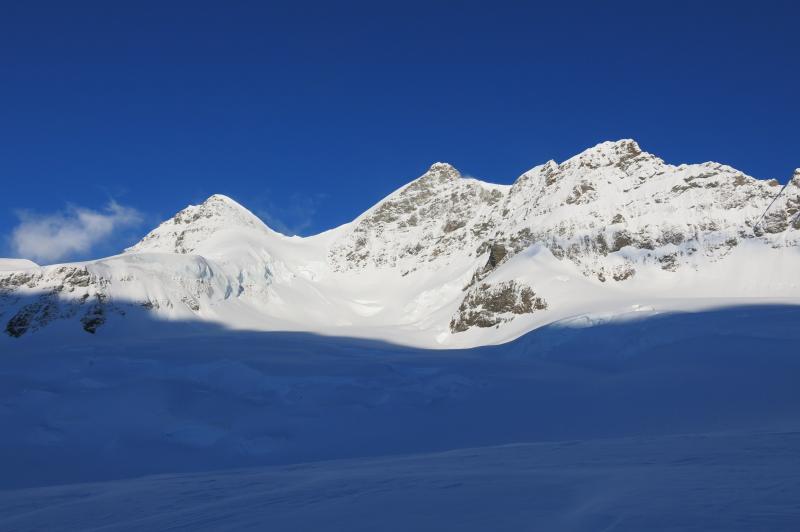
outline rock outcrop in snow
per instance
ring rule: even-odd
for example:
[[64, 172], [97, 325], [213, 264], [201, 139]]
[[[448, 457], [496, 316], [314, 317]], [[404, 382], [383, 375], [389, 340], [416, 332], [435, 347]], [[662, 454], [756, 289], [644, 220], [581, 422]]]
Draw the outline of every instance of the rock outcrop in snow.
[[75, 321], [75, 328], [93, 333], [102, 331], [108, 321], [128, 319], [131, 314], [153, 313], [160, 319], [209, 320], [235, 327], [308, 331], [378, 337], [427, 345], [473, 345], [507, 340], [537, 326], [579, 313], [585, 307], [613, 309], [645, 300], [735, 297], [800, 299], [800, 171], [796, 171], [784, 191], [757, 226], [755, 222], [781, 189], [779, 182], [754, 179], [729, 166], [713, 163], [671, 165], [644, 151], [632, 140], [602, 143], [560, 164], [551, 161], [527, 171], [510, 186], [490, 184], [464, 177], [449, 164], [436, 163], [420, 177], [390, 195], [349, 224], [310, 238], [289, 238], [270, 230], [259, 218], [230, 198], [215, 194], [200, 205], [186, 207], [119, 256], [80, 264], [39, 267], [30, 263], [0, 261], [0, 317], [9, 336], [23, 337], [55, 321]]
[[453, 333], [465, 331], [472, 327], [494, 327], [512, 320], [516, 315], [533, 313], [534, 311], [547, 309], [547, 303], [542, 298], [537, 296], [531, 287], [524, 285], [520, 286], [516, 281], [506, 281], [493, 285], [482, 283], [472, 287], [467, 291], [455, 317], [450, 321], [450, 328]]

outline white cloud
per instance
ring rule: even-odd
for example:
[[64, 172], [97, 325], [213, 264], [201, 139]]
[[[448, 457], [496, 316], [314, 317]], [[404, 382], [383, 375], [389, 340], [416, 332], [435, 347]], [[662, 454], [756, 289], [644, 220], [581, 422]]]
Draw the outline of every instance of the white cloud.
[[95, 245], [110, 237], [116, 230], [138, 224], [142, 221], [142, 214], [134, 208], [121, 205], [112, 200], [101, 212], [72, 205], [62, 212], [42, 215], [26, 211], [19, 212], [20, 223], [13, 229], [11, 236], [11, 244], [15, 252], [20, 256], [40, 262], [51, 262], [73, 255], [87, 252]]

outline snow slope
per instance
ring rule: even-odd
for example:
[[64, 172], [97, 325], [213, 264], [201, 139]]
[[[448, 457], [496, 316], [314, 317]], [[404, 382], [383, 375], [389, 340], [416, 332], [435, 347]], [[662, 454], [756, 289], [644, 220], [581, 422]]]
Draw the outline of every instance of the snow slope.
[[798, 307], [759, 305], [722, 310], [654, 315], [645, 309], [633, 316], [596, 316], [592, 326], [571, 322], [542, 327], [508, 344], [465, 350], [421, 350], [372, 341], [299, 334], [196, 330], [180, 337], [117, 342], [97, 336], [92, 345], [24, 347], [3, 357], [0, 379], [0, 530], [264, 530], [443, 530], [795, 530], [797, 522], [800, 389]]
[[139, 335], [152, 320], [211, 322], [233, 329], [298, 331], [386, 340], [409, 345], [452, 348], [502, 343], [543, 325], [589, 313], [624, 314], [643, 308], [661, 312], [748, 303], [800, 302], [800, 220], [800, 172], [796, 172], [784, 193], [757, 227], [756, 220], [781, 188], [776, 181], [758, 181], [728, 166], [712, 163], [673, 166], [640, 149], [633, 140], [602, 143], [560, 164], [550, 161], [523, 174], [511, 187], [464, 178], [450, 165], [436, 162], [425, 174], [391, 194], [351, 223], [309, 238], [287, 237], [272, 230], [244, 207], [223, 195], [214, 195], [200, 205], [187, 207], [120, 255], [94, 261], [36, 268], [29, 264], [0, 263], [0, 281], [1, 349], [14, 349], [36, 337], [57, 335], [65, 341], [89, 342], [88, 337]]
[[557, 530], [594, 532], [600, 530], [639, 532], [643, 530], [722, 532], [763, 530], [792, 532], [797, 528], [797, 495], [800, 491], [800, 463], [797, 459], [800, 435], [790, 433], [681, 435], [650, 438], [552, 442], [466, 449], [443, 453], [341, 461], [198, 474], [166, 475], [119, 481], [0, 492], [0, 524], [7, 530], [22, 531], [55, 530], [249, 530], [406, 531], [482, 531]]

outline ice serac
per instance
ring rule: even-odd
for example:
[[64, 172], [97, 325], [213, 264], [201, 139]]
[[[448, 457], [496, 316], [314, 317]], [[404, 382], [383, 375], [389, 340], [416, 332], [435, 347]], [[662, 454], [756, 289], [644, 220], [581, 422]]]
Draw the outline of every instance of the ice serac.
[[[229, 327], [265, 330], [300, 330], [326, 334], [367, 337], [433, 347], [471, 346], [507, 341], [547, 323], [587, 324], [705, 306], [765, 302], [800, 303], [800, 172], [796, 171], [781, 194], [779, 181], [755, 179], [729, 166], [713, 163], [672, 165], [645, 151], [631, 139], [596, 145], [561, 163], [550, 160], [522, 174], [512, 185], [498, 185], [463, 176], [450, 164], [437, 163], [407, 185], [390, 194], [352, 222], [310, 238], [287, 237], [270, 230], [256, 215], [226, 196], [215, 195], [174, 215], [121, 255], [84, 263], [37, 267], [33, 264], [0, 262], [0, 280], [0, 322], [9, 337], [28, 337], [54, 323], [66, 324], [60, 328], [103, 334], [112, 321], [120, 324], [115, 334], [125, 334], [133, 317], [144, 313], [152, 320], [211, 321]], [[770, 203], [768, 214], [755, 224]]]

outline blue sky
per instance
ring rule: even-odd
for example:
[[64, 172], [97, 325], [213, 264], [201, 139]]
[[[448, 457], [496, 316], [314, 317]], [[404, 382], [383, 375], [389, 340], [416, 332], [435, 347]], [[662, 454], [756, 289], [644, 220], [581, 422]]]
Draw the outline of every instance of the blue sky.
[[792, 2], [349, 2], [5, 2], [0, 12], [0, 256], [35, 255], [45, 262], [114, 253], [178, 210], [217, 192], [231, 195], [280, 230], [308, 235], [348, 221], [438, 160], [450, 162], [466, 174], [508, 184], [526, 169], [552, 158], [560, 161], [597, 142], [629, 137], [669, 162], [722, 161], [757, 177], [785, 180], [800, 163], [800, 44], [796, 26], [800, 9]]

